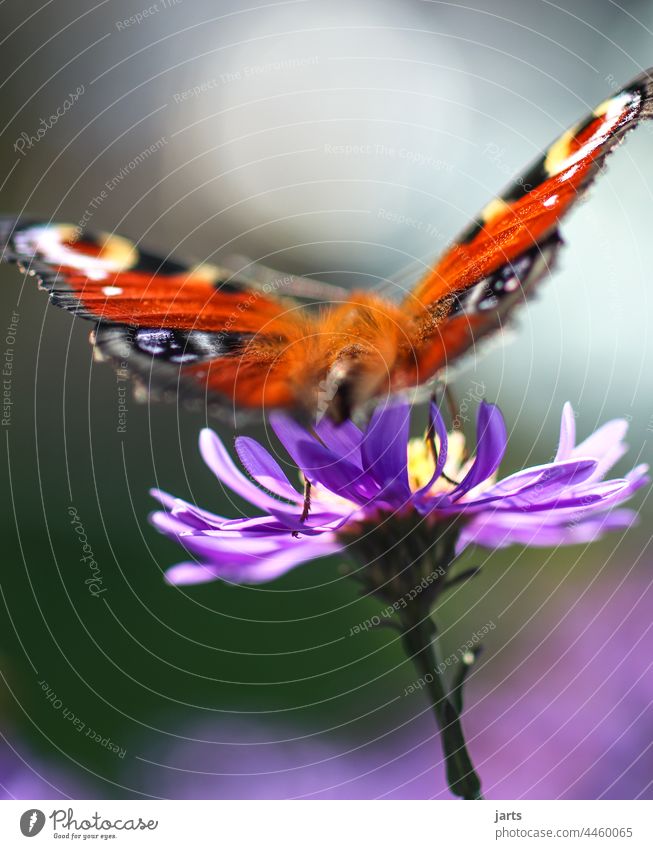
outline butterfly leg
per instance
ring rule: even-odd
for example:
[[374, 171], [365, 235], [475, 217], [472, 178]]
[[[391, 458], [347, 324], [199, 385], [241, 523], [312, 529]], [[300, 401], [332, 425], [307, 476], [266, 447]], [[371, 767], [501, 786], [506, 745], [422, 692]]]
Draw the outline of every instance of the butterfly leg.
[[[311, 484], [309, 480], [305, 478], [304, 485], [304, 500], [302, 512], [300, 516], [300, 522], [304, 523], [307, 519], [310, 513], [311, 505]], [[291, 533], [294, 538], [298, 538], [300, 534], [298, 530]]]
[[[435, 390], [431, 396], [429, 407], [429, 421], [425, 438], [432, 454], [434, 463], [437, 465], [438, 457], [438, 452], [435, 437], [435, 425], [432, 413], [432, 406], [438, 404]], [[444, 391], [444, 396], [451, 415], [453, 409], [453, 417], [455, 420], [456, 410], [455, 405], [451, 406], [453, 397], [445, 384]], [[441, 475], [446, 481], [455, 486], [458, 486], [458, 482], [448, 477], [443, 469]]]

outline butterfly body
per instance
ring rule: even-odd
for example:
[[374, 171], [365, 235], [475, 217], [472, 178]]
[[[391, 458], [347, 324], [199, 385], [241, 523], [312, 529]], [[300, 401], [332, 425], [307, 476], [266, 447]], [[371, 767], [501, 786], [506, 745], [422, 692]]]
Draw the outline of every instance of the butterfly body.
[[241, 260], [220, 265], [205, 263], [190, 266], [143, 252], [131, 241], [115, 235], [82, 233], [68, 225], [0, 218], [0, 246], [2, 257], [38, 279], [53, 303], [95, 323], [92, 339], [97, 354], [136, 374], [145, 393], [190, 397], [227, 413], [283, 408], [302, 418], [330, 417], [339, 422], [386, 394], [422, 386], [441, 374], [484, 339], [502, 329], [552, 267], [562, 242], [557, 226], [601, 171], [606, 158], [629, 131], [653, 115], [653, 76], [646, 71], [564, 133], [501, 196], [491, 201], [400, 303], [369, 291], [348, 292], [314, 280], [281, 273]]
[[[339, 421], [348, 418], [354, 410], [373, 398], [415, 384], [415, 377], [409, 378], [413, 335], [400, 308], [386, 299], [362, 291], [352, 293], [348, 299], [338, 303], [302, 305], [289, 307], [263, 327], [259, 333], [244, 341], [238, 356], [214, 370], [209, 362], [196, 366], [195, 374], [212, 392], [227, 396], [237, 384], [240, 388], [240, 407], [265, 408], [285, 407], [294, 410], [299, 417], [327, 414]], [[266, 375], [265, 381], [258, 380], [262, 368]]]

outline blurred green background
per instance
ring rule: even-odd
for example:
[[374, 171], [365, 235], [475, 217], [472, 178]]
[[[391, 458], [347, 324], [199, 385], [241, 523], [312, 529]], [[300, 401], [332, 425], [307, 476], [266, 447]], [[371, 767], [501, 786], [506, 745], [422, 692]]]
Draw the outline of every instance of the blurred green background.
[[[96, 210], [88, 227], [119, 231], [158, 252], [206, 260], [234, 250], [279, 268], [351, 285], [406, 286], [473, 214], [560, 131], [653, 61], [653, 4], [573, 1], [562, 7], [538, 0], [456, 4], [394, 0], [356, 4], [307, 0], [244, 10], [234, 2], [164, 4], [140, 23], [120, 27], [142, 4], [110, 1], [98, 7], [58, 0], [49, 4], [2, 4], [1, 211], [76, 223], [108, 179], [161, 137], [160, 149], [130, 173]], [[181, 553], [148, 526], [153, 484], [219, 512], [245, 510], [247, 505], [226, 498], [198, 456], [197, 438], [203, 414], [129, 399], [126, 433], [117, 433], [118, 387], [111, 367], [93, 362], [86, 323], [47, 306], [47, 298], [11, 267], [0, 269], [3, 327], [19, 314], [13, 360], [11, 426], [2, 430], [5, 479], [0, 658], [2, 728], [16, 750], [65, 771], [90, 796], [161, 795], [157, 770], [143, 764], [199, 724], [219, 738], [234, 716], [318, 736], [333, 728], [351, 744], [390, 732], [425, 709], [423, 703], [394, 700], [415, 677], [392, 635], [383, 631], [347, 638], [348, 630], [378, 610], [338, 573], [338, 560], [313, 563], [266, 587], [240, 588], [216, 583], [177, 590], [164, 584], [162, 573]], [[462, 396], [473, 379], [487, 385], [487, 398], [500, 404], [512, 433], [504, 471], [548, 460], [555, 448], [562, 404], [573, 401], [581, 436], [613, 416], [631, 416], [630, 453], [618, 471], [652, 458], [651, 232], [653, 195], [652, 127], [645, 127], [612, 158], [608, 174], [563, 227], [567, 245], [558, 273], [515, 326], [512, 338], [466, 366], [453, 382]], [[469, 565], [484, 562], [486, 571], [437, 611], [447, 653], [490, 620], [497, 622], [469, 691], [472, 702], [510, 667], [515, 635], [528, 643], [534, 613], [551, 611], [550, 628], [591, 582], [619, 580], [629, 572], [648, 583], [652, 508], [645, 492], [637, 529], [584, 549], [467, 554]], [[107, 592], [93, 599], [84, 583], [87, 573], [66, 510], [78, 510]], [[23, 158], [13, 148], [21, 132], [31, 133], [80, 83], [86, 90], [78, 102]], [[123, 759], [77, 731], [47, 699], [40, 680], [84, 723], [126, 750]], [[371, 155], [338, 156], [330, 145], [379, 145]], [[262, 428], [245, 431], [265, 440]], [[182, 95], [206, 83], [201, 94]]]

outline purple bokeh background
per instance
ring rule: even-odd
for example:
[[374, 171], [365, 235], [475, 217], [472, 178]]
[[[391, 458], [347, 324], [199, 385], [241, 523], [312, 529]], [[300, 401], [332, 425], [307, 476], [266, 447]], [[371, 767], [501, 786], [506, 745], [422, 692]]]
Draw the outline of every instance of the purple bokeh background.
[[[488, 638], [487, 661], [469, 676], [464, 723], [473, 757], [482, 778], [487, 799], [542, 799], [653, 798], [653, 662], [648, 651], [653, 599], [652, 583], [630, 574], [619, 584], [597, 580], [581, 598], [569, 596], [568, 604], [557, 602], [541, 612], [510, 645], [506, 660], [492, 661], [491, 654], [499, 651], [497, 628]], [[444, 782], [439, 743], [423, 692], [403, 699], [404, 716], [393, 714], [394, 722], [369, 728], [368, 741], [318, 733], [302, 738], [301, 728], [260, 720], [206, 723], [178, 730], [180, 735], [225, 743], [177, 741], [170, 745], [156, 747], [134, 777], [151, 793], [170, 798], [451, 798]]]

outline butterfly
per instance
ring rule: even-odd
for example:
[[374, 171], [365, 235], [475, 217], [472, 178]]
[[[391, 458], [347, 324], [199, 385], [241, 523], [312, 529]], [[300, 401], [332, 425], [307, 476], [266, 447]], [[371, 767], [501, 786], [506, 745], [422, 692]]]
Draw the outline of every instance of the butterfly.
[[3, 260], [15, 263], [50, 293], [50, 302], [96, 323], [91, 338], [97, 356], [140, 378], [140, 388], [151, 395], [181, 395], [198, 400], [212, 410], [231, 412], [281, 408], [299, 417], [329, 416], [336, 422], [344, 421], [376, 399], [431, 383], [480, 342], [500, 329], [551, 268], [562, 243], [558, 224], [602, 169], [607, 155], [639, 121], [653, 117], [653, 68], [601, 103], [593, 112], [561, 135], [502, 195], [490, 202], [400, 303], [370, 291], [350, 291], [240, 261], [191, 266], [149, 254], [124, 237], [107, 233], [91, 234], [69, 225], [0, 217], [0, 248]]

